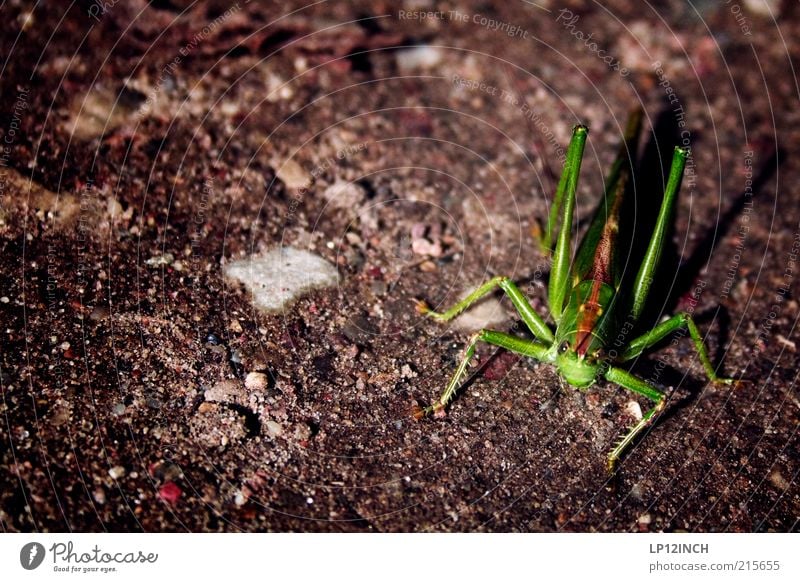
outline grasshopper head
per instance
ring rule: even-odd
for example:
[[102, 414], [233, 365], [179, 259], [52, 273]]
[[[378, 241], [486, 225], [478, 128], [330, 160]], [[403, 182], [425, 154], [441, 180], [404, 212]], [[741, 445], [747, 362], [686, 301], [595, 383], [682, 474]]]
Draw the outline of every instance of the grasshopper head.
[[574, 387], [581, 389], [587, 388], [593, 384], [600, 370], [600, 363], [593, 357], [583, 357], [574, 350], [567, 341], [563, 341], [558, 347], [555, 363], [559, 374], [569, 384]]

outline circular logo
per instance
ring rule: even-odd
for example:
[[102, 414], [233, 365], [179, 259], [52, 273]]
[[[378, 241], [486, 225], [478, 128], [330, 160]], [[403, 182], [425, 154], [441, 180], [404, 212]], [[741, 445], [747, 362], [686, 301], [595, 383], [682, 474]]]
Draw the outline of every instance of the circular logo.
[[23, 568], [27, 570], [33, 570], [40, 566], [45, 557], [45, 549], [42, 544], [35, 542], [30, 542], [23, 546], [20, 552], [20, 562]]

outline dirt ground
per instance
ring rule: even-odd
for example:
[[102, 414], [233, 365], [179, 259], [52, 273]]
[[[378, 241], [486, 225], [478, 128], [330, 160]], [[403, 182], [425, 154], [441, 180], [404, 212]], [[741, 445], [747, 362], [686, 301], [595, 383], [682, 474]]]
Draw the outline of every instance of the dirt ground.
[[[800, 9], [791, 1], [687, 2], [332, 2], [135, 2], [78, 3], [65, 15], [57, 5], [18, 1], [2, 5], [1, 55], [0, 362], [0, 526], [9, 531], [797, 531], [800, 512], [797, 359], [800, 231], [800, 92], [795, 70], [800, 52]], [[444, 307], [492, 275], [512, 276], [546, 317], [548, 263], [531, 234], [549, 208], [573, 123], [591, 127], [576, 209], [580, 226], [598, 200], [629, 109], [640, 103], [647, 115], [636, 182], [643, 211], [630, 220], [647, 231], [646, 209], [658, 203], [665, 175], [662, 162], [676, 143], [693, 147], [670, 246], [653, 300], [653, 319], [682, 310], [694, 313], [713, 359], [725, 374], [751, 381], [734, 389], [708, 383], [689, 337], [670, 338], [630, 367], [669, 393], [667, 410], [609, 476], [605, 453], [647, 403], [604, 381], [582, 393], [564, 385], [552, 367], [481, 345], [473, 378], [441, 419], [412, 420], [412, 406], [434, 401], [454, 370], [472, 328], [485, 324], [522, 334], [510, 302], [497, 294], [462, 322], [441, 325], [414, 312], [413, 297]], [[261, 312], [244, 286], [224, 276], [225, 264], [284, 246], [308, 250], [338, 267], [338, 284], [305, 293], [280, 311]]]

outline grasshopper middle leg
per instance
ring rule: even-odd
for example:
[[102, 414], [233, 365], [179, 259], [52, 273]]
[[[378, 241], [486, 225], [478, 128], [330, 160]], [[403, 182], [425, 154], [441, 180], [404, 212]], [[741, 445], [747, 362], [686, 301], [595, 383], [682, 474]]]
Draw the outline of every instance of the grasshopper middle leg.
[[688, 329], [691, 338], [708, 378], [715, 383], [734, 384], [738, 383], [735, 379], [719, 377], [711, 362], [699, 331], [691, 316], [686, 313], [682, 312], [663, 322], [650, 331], [631, 341], [624, 353], [620, 356], [620, 361], [627, 361], [639, 355], [646, 349], [656, 344], [675, 331], [684, 327]]

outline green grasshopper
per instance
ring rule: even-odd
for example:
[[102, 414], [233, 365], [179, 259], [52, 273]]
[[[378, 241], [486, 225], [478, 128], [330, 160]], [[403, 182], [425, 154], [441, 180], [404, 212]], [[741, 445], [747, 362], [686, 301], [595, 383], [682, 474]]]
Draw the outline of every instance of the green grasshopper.
[[[503, 276], [494, 277], [443, 313], [432, 311], [423, 300], [415, 300], [418, 311], [440, 321], [451, 320], [477, 301], [498, 287], [505, 292], [535, 340], [528, 340], [506, 333], [485, 329], [473, 335], [466, 346], [463, 359], [437, 402], [425, 408], [415, 407], [414, 416], [419, 419], [430, 413], [444, 414], [445, 407], [452, 401], [464, 378], [478, 342], [482, 341], [555, 366], [561, 378], [578, 390], [586, 390], [599, 379], [605, 379], [648, 399], [654, 404], [608, 453], [607, 466], [611, 472], [623, 452], [665, 407], [666, 397], [660, 390], [618, 365], [633, 359], [680, 328], [687, 328], [708, 378], [716, 383], [735, 384], [737, 380], [719, 377], [711, 363], [697, 326], [689, 314], [679, 313], [640, 336], [628, 341], [627, 335], [635, 326], [643, 312], [668, 233], [689, 150], [675, 146], [668, 180], [655, 226], [643, 260], [634, 279], [623, 278], [618, 248], [621, 209], [625, 192], [642, 123], [642, 111], [631, 113], [618, 155], [605, 182], [605, 194], [571, 263], [571, 230], [577, 185], [588, 129], [581, 124], [574, 127], [546, 228], [539, 236], [542, 249], [553, 257], [548, 287], [549, 311], [556, 325], [555, 333], [533, 307], [512, 280]], [[559, 218], [561, 226], [553, 252], [552, 245], [553, 233]]]

